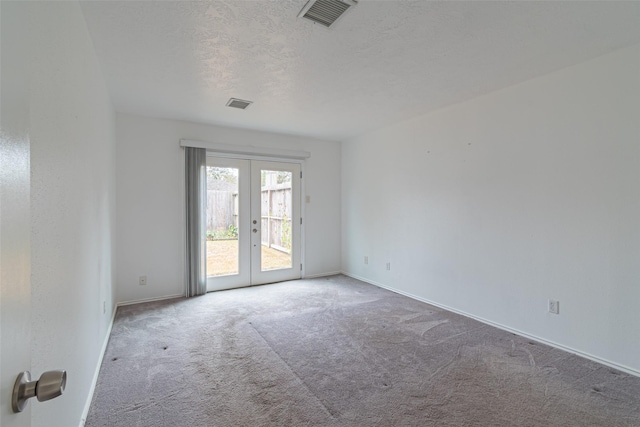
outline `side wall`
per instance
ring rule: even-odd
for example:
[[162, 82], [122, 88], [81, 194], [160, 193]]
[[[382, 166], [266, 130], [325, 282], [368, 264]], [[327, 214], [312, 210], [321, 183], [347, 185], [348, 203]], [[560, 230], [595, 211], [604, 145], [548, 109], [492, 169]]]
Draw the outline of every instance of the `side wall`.
[[66, 369], [68, 373], [67, 387], [63, 396], [51, 402], [32, 403], [33, 426], [78, 426], [90, 391], [110, 322], [114, 305], [114, 281], [113, 242], [115, 231], [115, 115], [93, 48], [79, 4], [75, 2], [33, 2], [30, 26], [32, 38], [31, 52], [32, 64], [30, 109], [31, 113], [31, 157], [32, 339], [32, 373], [36, 376], [49, 369]]
[[[343, 270], [348, 274], [516, 330], [640, 373], [640, 322], [638, 316], [640, 261], [640, 46], [634, 46], [488, 95], [358, 137], [342, 144], [342, 204]], [[560, 315], [547, 313], [547, 300], [560, 300]]]
[[[117, 299], [119, 303], [184, 294], [184, 151], [179, 145], [179, 139], [190, 139], [220, 143], [311, 151], [311, 158], [306, 161], [304, 167], [306, 195], [310, 196], [310, 203], [305, 204], [306, 257], [305, 274], [309, 276], [340, 272], [340, 145], [337, 143], [270, 133], [196, 124], [172, 120], [153, 119], [118, 113], [116, 120], [117, 153], [116, 158], [118, 192], [117, 197]], [[148, 275], [148, 284], [140, 287], [138, 280], [141, 275]]]

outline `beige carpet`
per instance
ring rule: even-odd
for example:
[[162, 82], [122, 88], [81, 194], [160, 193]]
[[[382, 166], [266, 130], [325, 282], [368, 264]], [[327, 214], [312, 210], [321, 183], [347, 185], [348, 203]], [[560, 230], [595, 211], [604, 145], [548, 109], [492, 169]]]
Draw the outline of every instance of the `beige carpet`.
[[200, 298], [171, 300], [119, 308], [86, 425], [90, 427], [265, 426], [640, 426], [640, 379], [601, 365], [384, 290], [340, 275], [208, 294]]

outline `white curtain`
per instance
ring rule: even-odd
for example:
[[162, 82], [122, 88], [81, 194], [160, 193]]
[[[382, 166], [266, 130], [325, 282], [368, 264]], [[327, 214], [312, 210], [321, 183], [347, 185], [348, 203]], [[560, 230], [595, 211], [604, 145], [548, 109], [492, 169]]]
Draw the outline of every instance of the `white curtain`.
[[206, 293], [206, 217], [206, 150], [202, 148], [185, 147], [186, 217], [186, 268], [187, 284], [186, 297], [192, 297]]

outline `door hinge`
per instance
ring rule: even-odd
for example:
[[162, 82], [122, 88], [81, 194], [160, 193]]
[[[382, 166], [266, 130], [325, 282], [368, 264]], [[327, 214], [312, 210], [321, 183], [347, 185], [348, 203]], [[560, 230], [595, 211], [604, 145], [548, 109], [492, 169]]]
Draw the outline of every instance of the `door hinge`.
[[302, 216], [300, 219], [300, 223], [302, 226]]
[[302, 175], [303, 177], [302, 172], [302, 171], [300, 171], [300, 179], [302, 179]]
[[300, 265], [300, 271], [302, 271], [302, 262]]

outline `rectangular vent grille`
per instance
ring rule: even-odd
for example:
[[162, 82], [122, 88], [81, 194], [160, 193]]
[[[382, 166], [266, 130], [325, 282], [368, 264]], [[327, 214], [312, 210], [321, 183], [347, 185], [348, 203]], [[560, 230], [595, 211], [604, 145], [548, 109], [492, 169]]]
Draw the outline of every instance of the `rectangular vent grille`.
[[310, 0], [302, 10], [298, 16], [306, 18], [316, 23], [329, 27], [337, 21], [354, 3], [338, 0]]
[[242, 109], [246, 109], [248, 106], [252, 104], [252, 101], [248, 101], [234, 98], [230, 98], [226, 105], [226, 106], [234, 108]]

